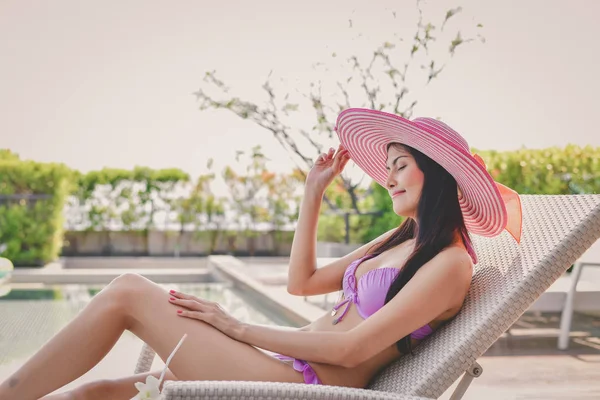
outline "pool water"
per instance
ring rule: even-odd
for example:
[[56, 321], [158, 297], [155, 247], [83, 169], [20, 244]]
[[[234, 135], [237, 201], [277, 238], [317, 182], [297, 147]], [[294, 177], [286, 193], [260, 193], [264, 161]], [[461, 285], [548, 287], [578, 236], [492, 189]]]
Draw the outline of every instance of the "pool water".
[[[46, 342], [79, 313], [85, 306], [104, 286], [71, 284], [67, 285], [37, 285], [33, 287], [14, 286], [5, 288], [0, 296], [0, 382], [3, 377], [2, 365], [17, 363], [21, 364], [38, 350]], [[173, 289], [219, 303], [227, 311], [242, 322], [269, 325], [289, 325], [259, 307], [256, 302], [227, 283], [218, 283], [159, 284], [167, 290]], [[135, 353], [134, 358], [130, 362], [135, 363]]]

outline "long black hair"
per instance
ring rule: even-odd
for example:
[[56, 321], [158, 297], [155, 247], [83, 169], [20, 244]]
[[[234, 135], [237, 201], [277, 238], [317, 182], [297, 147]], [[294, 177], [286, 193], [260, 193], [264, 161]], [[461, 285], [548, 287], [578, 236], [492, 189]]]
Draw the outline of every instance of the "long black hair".
[[[387, 147], [395, 146], [400, 147], [413, 156], [419, 169], [423, 172], [424, 180], [416, 215], [418, 223], [412, 218], [407, 218], [389, 238], [376, 246], [371, 253], [376, 256], [410, 239], [415, 238], [415, 247], [402, 269], [389, 288], [385, 300], [386, 304], [402, 289], [421, 267], [445, 248], [453, 243], [458, 232], [461, 236], [464, 245], [473, 258], [476, 259], [460, 207], [457, 191], [457, 183], [453, 176], [437, 163], [416, 149], [402, 144], [392, 143]], [[402, 353], [412, 352], [412, 345], [409, 334], [396, 343], [398, 350]]]

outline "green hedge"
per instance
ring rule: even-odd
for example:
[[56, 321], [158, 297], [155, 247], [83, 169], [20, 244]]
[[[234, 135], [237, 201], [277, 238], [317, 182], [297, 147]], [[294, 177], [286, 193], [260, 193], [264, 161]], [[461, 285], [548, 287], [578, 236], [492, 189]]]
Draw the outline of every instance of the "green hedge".
[[600, 147], [567, 145], [564, 149], [556, 147], [544, 149], [522, 149], [515, 151], [498, 152], [494, 151], [482, 151], [477, 153], [484, 159], [488, 170], [496, 181], [512, 188], [520, 194], [571, 194], [600, 193]]
[[63, 164], [43, 163], [20, 160], [15, 154], [4, 151], [0, 156], [0, 244], [6, 244], [7, 248], [2, 256], [12, 260], [15, 265], [41, 265], [57, 258], [62, 245], [63, 225], [63, 211], [72, 180], [72, 171]]
[[178, 169], [167, 169], [157, 170], [137, 166], [132, 170], [106, 168], [96, 171], [91, 171], [85, 174], [77, 173], [76, 187], [72, 205], [80, 208], [83, 213], [79, 222], [82, 226], [76, 229], [91, 230], [108, 230], [112, 224], [116, 223], [122, 225], [124, 230], [131, 230], [144, 229], [146, 235], [153, 223], [153, 215], [156, 210], [157, 203], [166, 203], [170, 201], [164, 196], [168, 196], [177, 190], [179, 184], [189, 182], [190, 175]]
[[[40, 265], [56, 259], [60, 252], [63, 240], [63, 213], [68, 196], [82, 207], [84, 229], [96, 230], [110, 225], [110, 221], [120, 220], [126, 229], [151, 229], [154, 211], [162, 202], [166, 211], [181, 212], [171, 197], [179, 185], [189, 181], [189, 175], [178, 169], [156, 170], [140, 167], [130, 170], [105, 169], [84, 174], [71, 170], [64, 165], [20, 160], [16, 154], [0, 149], [0, 244], [6, 244], [8, 249], [1, 255], [10, 259], [17, 265]], [[494, 179], [514, 189], [521, 194], [572, 194], [600, 192], [600, 148], [570, 145], [563, 148], [550, 148], [537, 150], [525, 149], [514, 151], [479, 151]], [[393, 212], [390, 199], [385, 189], [373, 184], [371, 194], [361, 202], [361, 209], [382, 212], [379, 216], [351, 216], [350, 242], [366, 242], [399, 224], [400, 220]], [[344, 242], [343, 217], [336, 215], [323, 215], [319, 227], [319, 240]], [[328, 194], [336, 204], [344, 209], [350, 209], [349, 197], [342, 188], [332, 185]]]

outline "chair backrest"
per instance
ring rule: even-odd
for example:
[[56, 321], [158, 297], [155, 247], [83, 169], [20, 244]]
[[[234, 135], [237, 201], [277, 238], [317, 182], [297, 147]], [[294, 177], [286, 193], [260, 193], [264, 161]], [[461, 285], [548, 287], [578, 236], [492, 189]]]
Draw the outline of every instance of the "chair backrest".
[[571, 266], [600, 236], [600, 195], [523, 195], [523, 233], [520, 246], [505, 232], [494, 238], [472, 237], [479, 261], [476, 266], [471, 288], [459, 315], [416, 348], [413, 355], [406, 355], [386, 368], [374, 378], [369, 387], [378, 390], [435, 398], [441, 396], [465, 370], [469, 368], [529, 307], [543, 292]]

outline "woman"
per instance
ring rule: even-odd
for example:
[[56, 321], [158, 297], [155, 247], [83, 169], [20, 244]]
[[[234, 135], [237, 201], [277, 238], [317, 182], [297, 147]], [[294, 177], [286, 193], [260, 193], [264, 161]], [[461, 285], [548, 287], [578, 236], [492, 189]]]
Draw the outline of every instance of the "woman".
[[[493, 237], [506, 228], [518, 237], [520, 233], [518, 196], [493, 181], [479, 158], [470, 154], [465, 140], [445, 124], [427, 117], [410, 121], [394, 115], [371, 110], [349, 109], [339, 115], [336, 128], [341, 144], [336, 152], [332, 149], [318, 157], [306, 180], [305, 193], [290, 256], [288, 290], [292, 295], [307, 296], [344, 290], [344, 299], [319, 319], [302, 328], [290, 330], [240, 323], [214, 303], [178, 292], [167, 292], [152, 282], [136, 274], [126, 274], [117, 278], [92, 299], [86, 308], [22, 367], [0, 386], [0, 399], [36, 399], [54, 391], [88, 371], [108, 353], [126, 328], [148, 343], [164, 361], [185, 333], [187, 338], [170, 363], [165, 380], [252, 380], [364, 387], [378, 371], [412, 349], [439, 327], [458, 315], [469, 288], [476, 257], [467, 232]], [[350, 158], [389, 192], [395, 213], [407, 218], [402, 225], [325, 267], [317, 269], [315, 256], [317, 222], [323, 194], [328, 186], [342, 171]], [[119, 379], [93, 382], [66, 393], [46, 396], [42, 399], [129, 399], [136, 394], [134, 383], [144, 381], [148, 373]], [[159, 377], [160, 370], [150, 374]]]

